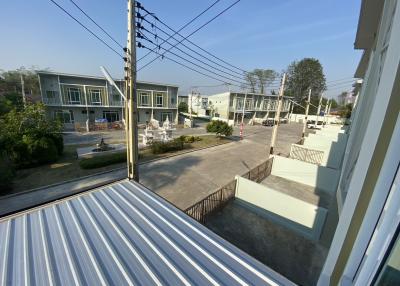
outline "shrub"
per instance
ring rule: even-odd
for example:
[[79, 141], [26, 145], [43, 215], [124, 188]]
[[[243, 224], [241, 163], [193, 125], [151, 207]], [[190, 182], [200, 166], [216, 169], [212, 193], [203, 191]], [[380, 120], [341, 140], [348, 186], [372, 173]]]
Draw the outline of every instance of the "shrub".
[[173, 139], [173, 140], [166, 142], [154, 141], [151, 145], [151, 149], [153, 154], [160, 154], [172, 151], [176, 151], [181, 150], [184, 148], [184, 141], [181, 135], [181, 137]]
[[185, 143], [192, 143], [196, 141], [201, 141], [202, 139], [201, 137], [197, 136], [189, 136], [181, 135], [179, 139]]
[[233, 130], [232, 126], [229, 126], [227, 122], [222, 121], [218, 120], [214, 120], [207, 124], [206, 128], [207, 132], [212, 133], [216, 133], [217, 136], [222, 136], [220, 135], [228, 136], [232, 135], [233, 131]]
[[0, 119], [0, 126], [2, 143], [0, 149], [8, 154], [12, 162], [19, 168], [29, 167], [40, 164], [53, 162], [57, 160], [59, 155], [63, 153], [63, 139], [61, 133], [62, 126], [59, 121], [49, 120], [46, 115], [44, 104], [28, 104], [22, 111], [13, 110], [9, 112]]
[[126, 152], [121, 152], [123, 153], [117, 153], [104, 155], [80, 160], [79, 164], [81, 168], [86, 169], [92, 169], [106, 166], [118, 163], [126, 162], [127, 158], [126, 157]]

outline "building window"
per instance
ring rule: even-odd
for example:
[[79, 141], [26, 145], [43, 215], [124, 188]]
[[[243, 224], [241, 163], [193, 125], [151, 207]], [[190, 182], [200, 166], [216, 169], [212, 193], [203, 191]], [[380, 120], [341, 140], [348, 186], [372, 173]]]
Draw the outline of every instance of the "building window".
[[202, 108], [206, 108], [207, 106], [208, 98], [202, 98], [202, 103], [201, 101]]
[[101, 90], [99, 89], [92, 89], [91, 88], [90, 93], [91, 104], [96, 105], [100, 105], [102, 104], [101, 99]]
[[49, 104], [56, 103], [57, 101], [56, 99], [57, 93], [56, 91], [48, 90], [47, 89], [45, 97], [43, 98], [43, 102], [47, 104]]
[[69, 104], [79, 104], [81, 103], [80, 98], [80, 89], [76, 88], [73, 88], [69, 87], [68, 89], [67, 87], [68, 103]]
[[171, 104], [175, 104], [175, 98], [171, 98]]
[[172, 121], [172, 113], [170, 112], [164, 112], [162, 113], [161, 114], [161, 121], [163, 122], [168, 118], [169, 121]]
[[55, 118], [60, 120], [63, 123], [74, 123], [74, 119], [73, 112], [72, 110], [56, 110], [55, 113]]
[[119, 112], [117, 111], [103, 111], [103, 118], [107, 120], [107, 122], [112, 122], [119, 121]]
[[140, 92], [139, 95], [139, 105], [142, 106], [149, 106], [150, 104], [150, 94], [147, 92]]
[[163, 93], [156, 93], [156, 106], [159, 107], [163, 107], [164, 96]]

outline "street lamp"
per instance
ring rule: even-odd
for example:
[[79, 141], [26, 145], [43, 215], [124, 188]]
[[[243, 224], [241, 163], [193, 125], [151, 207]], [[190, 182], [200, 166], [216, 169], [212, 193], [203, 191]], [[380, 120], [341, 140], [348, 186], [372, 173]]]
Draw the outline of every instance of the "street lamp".
[[122, 117], [125, 128], [126, 130], [126, 122], [125, 117], [127, 117], [128, 107], [126, 104], [127, 101], [125, 96], [113, 79], [109, 73], [104, 66], [100, 66], [100, 69], [108, 82], [108, 83], [116, 89], [125, 103], [125, 105], [122, 109], [122, 114], [123, 112], [125, 107], [125, 114], [122, 115]]

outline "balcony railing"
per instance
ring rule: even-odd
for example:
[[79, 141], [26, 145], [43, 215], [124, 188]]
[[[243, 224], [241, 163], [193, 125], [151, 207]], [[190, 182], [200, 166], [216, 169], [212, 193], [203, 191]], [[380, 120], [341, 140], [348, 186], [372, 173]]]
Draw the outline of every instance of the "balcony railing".
[[[219, 210], [220, 210], [232, 200], [235, 198], [236, 186], [237, 181], [235, 180], [230, 182], [226, 185], [190, 207], [184, 210], [185, 213], [193, 218], [198, 221], [204, 224], [209, 216]], [[259, 165], [242, 175], [242, 177], [249, 179], [258, 183], [262, 181], [271, 174], [272, 166], [273, 162], [273, 158], [271, 158]]]

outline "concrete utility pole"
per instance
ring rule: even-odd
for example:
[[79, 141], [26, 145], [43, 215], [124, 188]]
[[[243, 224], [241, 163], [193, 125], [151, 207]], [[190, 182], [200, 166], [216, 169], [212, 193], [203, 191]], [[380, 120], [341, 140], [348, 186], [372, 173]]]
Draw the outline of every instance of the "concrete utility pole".
[[135, 11], [136, 0], [128, 0], [128, 31], [126, 55], [126, 63], [125, 67], [126, 75], [125, 79], [126, 87], [126, 96], [127, 100], [126, 104], [127, 118], [127, 151], [128, 173], [128, 178], [139, 182], [138, 161], [138, 141], [137, 118], [137, 105], [136, 72], [136, 34]]
[[316, 127], [318, 127], [319, 116], [320, 114], [322, 101], [323, 95], [322, 93], [321, 95], [318, 106], [317, 110], [316, 123]]
[[23, 75], [21, 72], [20, 76], [21, 82], [21, 88], [23, 103], [24, 106], [26, 106], [26, 100], [25, 89]]
[[332, 100], [329, 104], [327, 115], [330, 115], [331, 106], [332, 104]]
[[325, 123], [326, 115], [328, 110], [328, 106], [330, 101], [330, 99], [328, 99], [325, 105], [325, 107], [323, 119], [323, 123]]
[[277, 110], [275, 114], [274, 124], [272, 132], [270, 148], [269, 154], [271, 157], [274, 153], [274, 150], [277, 134], [280, 121], [280, 113], [282, 105], [283, 98], [284, 92], [284, 87], [286, 79], [286, 73], [284, 73], [282, 79], [281, 85], [278, 97], [278, 105]]
[[308, 115], [310, 102], [311, 96], [311, 89], [309, 89], [309, 91], [308, 98], [306, 103], [305, 118], [303, 126], [302, 137], [301, 139], [302, 143], [303, 144], [304, 144], [305, 130], [306, 130]]
[[243, 104], [242, 115], [240, 129], [240, 137], [242, 141], [243, 138], [243, 132], [244, 118], [245, 108], [247, 97], [247, 89], [246, 91]]

